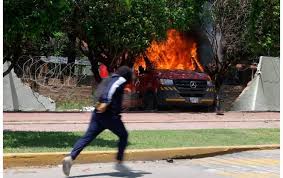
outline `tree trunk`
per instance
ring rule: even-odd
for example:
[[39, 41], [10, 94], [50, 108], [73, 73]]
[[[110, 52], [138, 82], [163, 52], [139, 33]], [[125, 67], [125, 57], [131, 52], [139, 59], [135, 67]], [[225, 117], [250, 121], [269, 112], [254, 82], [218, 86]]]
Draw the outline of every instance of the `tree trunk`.
[[95, 58], [95, 56], [93, 50], [89, 49], [90, 50], [89, 53], [88, 58], [91, 64], [91, 69], [93, 73], [95, 81], [97, 82], [95, 83], [100, 83], [102, 79], [101, 78], [99, 74], [98, 67], [98, 62]]
[[68, 51], [68, 66], [69, 64], [68, 69], [68, 75], [70, 76], [74, 73], [74, 69], [75, 69], [73, 64], [75, 64], [76, 54], [76, 36], [72, 34], [68, 34], [69, 41], [70, 41], [68, 46], [69, 50]]
[[217, 93], [218, 93], [223, 83], [224, 77], [218, 74], [215, 76], [215, 88]]
[[14, 67], [14, 63], [11, 63], [11, 64], [7, 70], [5, 72], [4, 70], [3, 77], [4, 77], [11, 72], [11, 71]]
[[[18, 77], [22, 77], [23, 73], [22, 69], [23, 65], [23, 61], [19, 61], [19, 59], [21, 56], [23, 52], [22, 49], [21, 45], [22, 41], [22, 35], [18, 34], [17, 35], [17, 39], [13, 45], [12, 48], [14, 49], [13, 54], [12, 61], [11, 59], [11, 64], [14, 65], [14, 71]], [[20, 70], [19, 68], [20, 66]]]

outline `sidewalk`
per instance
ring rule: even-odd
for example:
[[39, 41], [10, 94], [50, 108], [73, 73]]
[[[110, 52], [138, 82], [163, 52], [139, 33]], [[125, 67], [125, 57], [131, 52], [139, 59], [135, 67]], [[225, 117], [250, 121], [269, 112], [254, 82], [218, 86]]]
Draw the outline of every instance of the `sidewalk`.
[[[279, 150], [265, 150], [261, 151], [250, 151], [225, 155], [205, 158], [188, 160], [189, 159], [179, 160], [174, 160], [172, 164], [164, 160], [154, 161], [145, 161], [125, 162], [133, 171], [128, 175], [124, 175], [118, 172], [113, 169], [113, 163], [100, 163], [84, 164], [80, 165], [76, 164], [72, 167], [71, 174], [72, 178], [93, 178], [97, 177], [102, 178], [120, 177], [137, 178], [186, 178], [190, 177], [195, 178], [251, 178], [255, 177], [260, 178], [279, 178], [280, 172], [279, 166], [280, 164], [280, 154]], [[57, 167], [27, 168], [14, 168], [4, 170], [4, 178], [57, 178], [64, 177], [61, 166], [55, 166]]]
[[[280, 128], [280, 112], [228, 112], [221, 116], [217, 115], [214, 113], [188, 113], [172, 112], [170, 113], [162, 112], [160, 113], [124, 113], [122, 118], [126, 125], [127, 129], [132, 130], [167, 130], [165, 129], [174, 130], [197, 129], [228, 128]], [[83, 112], [81, 113], [4, 113], [4, 130], [19, 131], [83, 131], [87, 128], [91, 113]]]

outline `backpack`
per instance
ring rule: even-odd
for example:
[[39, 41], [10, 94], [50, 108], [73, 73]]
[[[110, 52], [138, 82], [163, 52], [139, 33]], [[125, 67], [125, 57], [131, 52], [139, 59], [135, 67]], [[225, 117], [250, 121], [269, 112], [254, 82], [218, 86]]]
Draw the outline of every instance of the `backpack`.
[[103, 93], [109, 84], [111, 80], [111, 77], [106, 77], [108, 78], [104, 78], [98, 85], [95, 91], [95, 95], [94, 96], [95, 102], [99, 102]]

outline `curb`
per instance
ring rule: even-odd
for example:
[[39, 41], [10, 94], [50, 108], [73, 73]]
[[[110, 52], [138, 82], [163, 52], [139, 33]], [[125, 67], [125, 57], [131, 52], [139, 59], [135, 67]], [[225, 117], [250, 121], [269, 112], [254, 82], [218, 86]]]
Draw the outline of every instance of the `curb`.
[[[185, 158], [189, 159], [196, 158], [208, 157], [218, 155], [231, 153], [252, 150], [259, 150], [280, 149], [279, 143], [274, 145], [258, 145], [236, 146], [221, 146], [199, 147], [170, 148], [162, 149], [146, 149], [128, 150], [126, 151], [125, 160], [130, 161], [144, 161], [168, 159], [178, 159]], [[61, 164], [62, 160], [67, 153], [65, 152], [55, 152], [53, 153], [7, 153], [3, 155], [4, 163], [4, 168], [21, 167], [57, 165]], [[81, 153], [75, 163], [90, 163], [113, 162], [115, 161], [116, 151], [86, 151]]]

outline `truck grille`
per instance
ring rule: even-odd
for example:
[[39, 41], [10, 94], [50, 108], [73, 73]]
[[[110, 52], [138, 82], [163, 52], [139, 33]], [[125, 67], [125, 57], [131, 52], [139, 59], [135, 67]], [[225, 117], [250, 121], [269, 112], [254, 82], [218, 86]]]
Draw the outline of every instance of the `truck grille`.
[[205, 94], [207, 87], [207, 81], [205, 80], [195, 80], [181, 79], [177, 79], [179, 80], [174, 80], [174, 84], [177, 89], [179, 92], [181, 96], [186, 97], [201, 97]]

